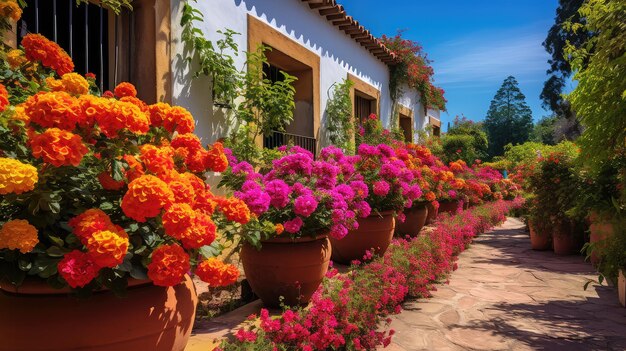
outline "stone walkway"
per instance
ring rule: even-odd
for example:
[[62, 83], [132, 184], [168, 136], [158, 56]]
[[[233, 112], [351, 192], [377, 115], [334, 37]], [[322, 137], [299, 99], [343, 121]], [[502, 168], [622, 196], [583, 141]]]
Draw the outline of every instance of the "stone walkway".
[[582, 256], [557, 256], [550, 252], [531, 251], [529, 239], [521, 222], [515, 219], [509, 219], [502, 226], [477, 238], [471, 248], [461, 254], [458, 263], [459, 269], [451, 274], [449, 285], [439, 286], [433, 298], [406, 302], [402, 313], [393, 317], [391, 328], [396, 331], [391, 345], [384, 350], [391, 351], [442, 350], [626, 350], [626, 309], [620, 307], [615, 289], [604, 286], [589, 286], [587, 291], [582, 290], [585, 281], [597, 278], [590, 264], [583, 261]]

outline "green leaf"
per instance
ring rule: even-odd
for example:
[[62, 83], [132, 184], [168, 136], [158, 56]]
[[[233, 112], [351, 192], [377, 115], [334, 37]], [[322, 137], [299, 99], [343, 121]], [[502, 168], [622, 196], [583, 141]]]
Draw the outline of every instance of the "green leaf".
[[130, 271], [130, 276], [135, 279], [142, 280], [150, 279], [149, 278], [147, 274], [147, 270], [143, 266], [133, 265]]
[[112, 175], [111, 173], [112, 178], [116, 181], [120, 181], [124, 180], [123, 166], [122, 162], [116, 159], [113, 159], [111, 163], [111, 169]]
[[53, 243], [55, 245], [59, 247], [63, 247], [65, 243], [61, 238], [55, 236], [49, 235], [48, 237]]
[[219, 242], [215, 241], [211, 245], [207, 245], [200, 248], [199, 251], [200, 255], [204, 257], [205, 258], [217, 257], [223, 251], [224, 247]]

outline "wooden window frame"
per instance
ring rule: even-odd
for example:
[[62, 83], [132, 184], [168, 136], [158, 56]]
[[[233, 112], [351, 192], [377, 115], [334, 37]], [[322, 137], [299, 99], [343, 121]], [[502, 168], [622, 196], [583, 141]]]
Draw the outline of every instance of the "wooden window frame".
[[352, 117], [353, 121], [356, 120], [355, 111], [355, 97], [358, 95], [365, 97], [372, 100], [372, 110], [380, 119], [380, 91], [373, 86], [352, 74], [348, 73], [346, 78], [353, 83], [350, 92], [350, 97], [352, 105]]
[[410, 128], [411, 128], [410, 132], [411, 138], [410, 142], [412, 143], [414, 140], [414, 111], [409, 108], [405, 106], [398, 104], [398, 128], [402, 129], [401, 123], [401, 119], [402, 119], [404, 115], [404, 118], [408, 118], [410, 121]]

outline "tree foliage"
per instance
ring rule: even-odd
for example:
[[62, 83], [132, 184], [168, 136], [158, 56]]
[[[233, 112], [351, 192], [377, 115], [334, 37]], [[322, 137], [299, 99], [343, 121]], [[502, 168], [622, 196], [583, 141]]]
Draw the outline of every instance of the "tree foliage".
[[504, 146], [510, 143], [515, 144], [520, 144], [526, 142], [529, 138], [532, 128], [532, 113], [525, 100], [525, 96], [518, 87], [518, 83], [513, 76], [509, 76], [504, 81], [491, 102], [484, 124], [489, 140], [489, 156], [503, 155]]
[[580, 139], [584, 159], [594, 166], [599, 166], [624, 149], [626, 145], [626, 1], [588, 0], [579, 10], [580, 16], [585, 18], [584, 24], [573, 22], [566, 23], [566, 29], [574, 33], [582, 31], [595, 34], [582, 44], [569, 43], [564, 50], [574, 72], [574, 80], [578, 81], [578, 85], [568, 97], [581, 122], [585, 128]]
[[586, 41], [591, 36], [589, 32], [582, 31], [575, 33], [568, 31], [563, 28], [563, 24], [569, 21], [575, 23], [584, 23], [584, 18], [577, 12], [585, 0], [560, 0], [556, 13], [555, 21], [548, 33], [543, 45], [546, 50], [550, 55], [549, 63], [551, 67], [546, 71], [549, 76], [545, 82], [540, 97], [543, 103], [543, 107], [552, 111], [557, 121], [555, 121], [559, 127], [555, 136], [557, 140], [572, 140], [579, 136], [581, 132], [580, 126], [577, 122], [574, 114], [568, 101], [563, 98], [564, 89], [568, 79], [571, 75], [571, 67], [567, 59], [564, 54], [564, 49], [568, 42], [578, 45]]
[[530, 140], [537, 142], [550, 145], [555, 145], [555, 125], [557, 121], [557, 116], [546, 116], [541, 119], [534, 125]]
[[445, 157], [447, 162], [462, 159], [468, 164], [473, 164], [478, 159], [485, 159], [488, 155], [488, 139], [482, 123], [477, 123], [464, 117], [457, 116], [453, 122], [452, 126], [449, 126], [448, 131], [441, 139]]

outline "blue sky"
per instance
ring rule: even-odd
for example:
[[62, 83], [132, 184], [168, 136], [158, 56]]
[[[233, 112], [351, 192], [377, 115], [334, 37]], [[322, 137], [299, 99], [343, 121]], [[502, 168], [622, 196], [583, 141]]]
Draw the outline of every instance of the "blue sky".
[[404, 36], [420, 43], [432, 61], [435, 72], [435, 84], [444, 88], [448, 102], [448, 112], [442, 115], [442, 122], [444, 126], [456, 116], [462, 114], [473, 120], [483, 120], [491, 100], [504, 79], [511, 74], [516, 77], [536, 120], [549, 113], [542, 108], [539, 96], [546, 77], [548, 55], [541, 44], [553, 22], [559, 0], [497, 0], [437, 0], [433, 1], [387, 0], [339, 0], [347, 12], [377, 36], [394, 34], [398, 28], [406, 30]]

